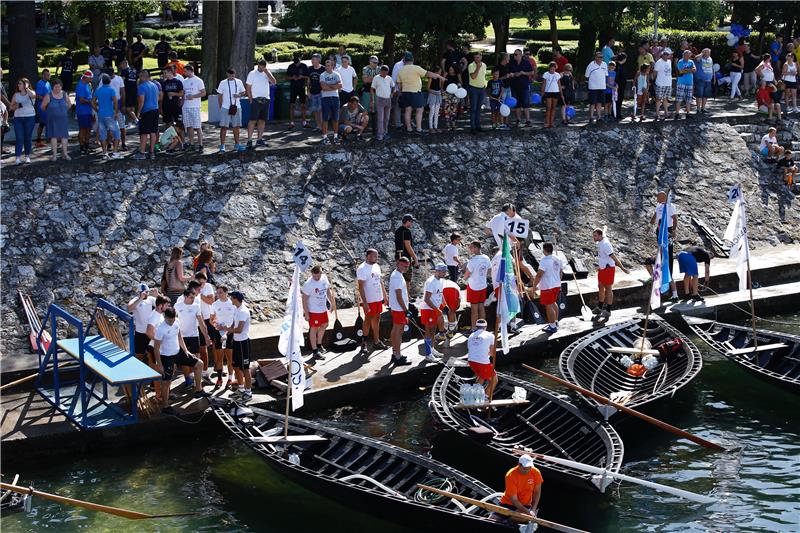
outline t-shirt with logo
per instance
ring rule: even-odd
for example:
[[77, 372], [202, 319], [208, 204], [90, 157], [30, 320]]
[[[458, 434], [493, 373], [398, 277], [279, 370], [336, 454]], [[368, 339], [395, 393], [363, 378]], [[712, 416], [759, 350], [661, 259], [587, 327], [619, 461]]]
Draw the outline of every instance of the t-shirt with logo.
[[705, 58], [701, 56], [695, 60], [696, 71], [694, 74], [694, 80], [699, 81], [710, 82], [713, 77], [713, 60], [711, 57]]
[[367, 303], [379, 302], [383, 300], [383, 294], [381, 288], [381, 271], [380, 267], [377, 263], [371, 264], [364, 262], [357, 268], [357, 280], [364, 282], [364, 292]]
[[498, 99], [501, 95], [503, 87], [503, 80], [498, 79], [496, 80], [493, 79], [488, 81], [488, 88], [489, 94], [491, 98]]
[[[691, 72], [687, 72], [682, 74], [679, 74], [678, 78], [677, 83], [683, 85], [692, 85], [694, 80], [694, 74]], [[695, 66], [694, 61], [690, 59], [686, 60], [681, 59], [677, 63], [677, 67], [678, 71], [686, 69], [690, 69]]]
[[168, 42], [163, 41], [159, 41], [154, 47], [154, 51], [156, 54], [160, 64], [163, 63], [165, 64], [167, 61], [169, 52], [171, 48]]
[[364, 107], [359, 104], [352, 110], [349, 105], [344, 105], [340, 110], [340, 121], [353, 123], [358, 121], [358, 116], [365, 112]]
[[192, 304], [187, 304], [184, 302], [176, 303], [174, 307], [181, 325], [180, 329], [181, 333], [184, 337], [199, 337], [199, 332], [197, 316], [201, 314], [200, 304], [198, 302], [196, 298]]
[[[203, 80], [197, 76], [192, 76], [190, 77], [186, 77], [183, 82], [183, 88], [185, 97], [197, 95], [206, 89]], [[201, 98], [184, 98], [183, 104], [183, 108], [188, 109], [200, 109], [201, 105]]]
[[163, 105], [168, 105], [173, 108], [176, 108], [180, 106], [181, 98], [180, 96], [167, 96], [167, 93], [177, 93], [183, 90], [183, 83], [177, 78], [168, 79], [161, 80], [162, 88], [165, 97], [163, 101]]
[[491, 263], [489, 257], [483, 254], [479, 254], [471, 257], [467, 263], [466, 268], [470, 273], [468, 284], [469, 288], [475, 291], [485, 290], [487, 286], [487, 276]]
[[130, 95], [136, 95], [138, 91], [138, 72], [135, 68], [131, 67], [127, 67], [124, 69], [122, 69], [120, 74], [123, 79], [125, 87], [126, 95], [126, 99]]
[[470, 335], [467, 342], [468, 348], [468, 361], [475, 362], [481, 364], [490, 364], [490, 350], [495, 341], [494, 335], [485, 330], [479, 329]]
[[[320, 74], [320, 82], [326, 84], [330, 86], [334, 86], [342, 82], [341, 76], [338, 72], [334, 71], [330, 72], [325, 71]], [[333, 89], [331, 90], [322, 90], [321, 94], [323, 98], [328, 97], [338, 97], [338, 89]]]
[[543, 478], [539, 470], [533, 466], [527, 474], [522, 474], [518, 465], [508, 471], [505, 477], [505, 491], [500, 501], [501, 504], [512, 505], [511, 497], [516, 496], [517, 500], [524, 506], [528, 507], [532, 504], [534, 489], [543, 483]]
[[249, 339], [249, 329], [251, 318], [250, 312], [246, 305], [243, 302], [235, 312], [234, 319], [234, 327], [242, 323], [242, 328], [240, 332], [234, 333], [233, 340], [236, 341], [243, 341]]
[[305, 282], [302, 288], [302, 293], [308, 296], [308, 311], [311, 313], [322, 313], [327, 312], [328, 291], [330, 287], [330, 283], [326, 275], [322, 274], [319, 280], [316, 280], [312, 277]]
[[606, 63], [602, 62], [598, 65], [596, 61], [592, 61], [587, 67], [585, 72], [585, 76], [588, 80], [588, 90], [605, 90], [608, 73], [608, 68]]
[[403, 301], [407, 310], [408, 304], [408, 299], [407, 284], [404, 277], [398, 270], [394, 270], [390, 276], [389, 285], [389, 305], [391, 310], [394, 311], [403, 312], [404, 310], [398, 301], [396, 291], [400, 288]]
[[563, 266], [560, 259], [553, 255], [545, 255], [539, 263], [539, 271], [544, 272], [539, 284], [541, 290], [548, 290], [561, 286], [561, 273]]
[[[286, 74], [288, 78], [290, 78], [290, 85], [295, 91], [302, 90], [306, 85], [306, 80], [302, 78], [308, 76], [308, 66], [301, 62], [297, 63], [298, 64], [293, 63], [288, 66]], [[291, 79], [293, 76], [300, 76], [300, 79]]]
[[61, 70], [62, 74], [72, 74], [75, 70], [75, 66], [73, 58], [70, 56], [68, 57], [64, 57], [61, 62]]
[[321, 65], [316, 68], [312, 66], [308, 68], [309, 86], [309, 94], [313, 95], [317, 95], [321, 93], [320, 77], [326, 70], [324, 66]]
[[160, 348], [159, 352], [161, 356], [174, 356], [178, 354], [180, 347], [178, 337], [180, 330], [180, 322], [178, 318], [176, 318], [171, 325], [164, 321], [159, 324], [155, 331], [155, 340], [161, 342]]
[[[147, 50], [147, 46], [142, 42], [134, 42], [131, 46], [132, 57], [135, 58], [140, 55], [141, 55]], [[134, 59], [136, 66], [143, 61], [143, 57], [138, 59]]]
[[217, 300], [212, 304], [211, 309], [212, 315], [215, 315], [215, 321], [218, 327], [229, 327], [233, 325], [233, 321], [236, 308], [230, 299], [224, 300], [226, 301]]
[[663, 87], [671, 86], [672, 82], [672, 64], [669, 60], [659, 59], [655, 64], [653, 70], [657, 73], [656, 80], [656, 85]]
[[155, 303], [155, 297], [149, 296], [140, 301], [139, 297], [134, 298], [129, 302], [129, 306], [137, 303], [132, 314], [134, 319], [134, 328], [136, 333], [146, 334], [149, 319], [154, 309]]
[[[424, 294], [431, 293], [430, 299], [435, 309], [439, 309], [441, 307], [443, 299], [443, 291], [444, 285], [442, 279], [432, 275], [426, 281], [424, 287]], [[420, 309], [431, 309], [424, 297], [420, 305]]]
[[100, 51], [100, 53], [104, 59], [104, 65], [106, 68], [110, 67], [113, 58], [115, 54], [114, 48], [107, 46], [103, 46]]
[[98, 103], [98, 117], [102, 118], [107, 117], [114, 117], [114, 106], [113, 99], [117, 96], [115, 91], [109, 84], [104, 84], [95, 91], [95, 97]]
[[204, 320], [209, 320], [211, 315], [212, 304], [208, 304], [202, 300], [202, 297], [212, 296], [212, 298], [215, 294], [214, 286], [210, 283], [206, 282], [202, 287], [199, 294], [198, 298], [201, 308], [201, 313]]

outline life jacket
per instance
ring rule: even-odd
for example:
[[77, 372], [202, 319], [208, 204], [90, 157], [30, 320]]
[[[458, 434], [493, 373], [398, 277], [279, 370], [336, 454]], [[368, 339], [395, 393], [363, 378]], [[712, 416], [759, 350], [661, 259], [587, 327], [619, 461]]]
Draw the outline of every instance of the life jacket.
[[659, 360], [663, 363], [669, 363], [675, 359], [683, 356], [684, 343], [681, 338], [673, 338], [657, 346], [657, 349], [659, 353]]
[[646, 371], [646, 367], [639, 363], [635, 363], [629, 367], [628, 366], [627, 373], [634, 377], [641, 377]]

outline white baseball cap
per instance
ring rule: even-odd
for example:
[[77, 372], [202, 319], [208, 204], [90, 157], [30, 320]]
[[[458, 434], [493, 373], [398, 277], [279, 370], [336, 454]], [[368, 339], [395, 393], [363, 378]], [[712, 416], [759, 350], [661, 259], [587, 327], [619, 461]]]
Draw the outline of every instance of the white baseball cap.
[[140, 292], [149, 292], [150, 289], [149, 288], [147, 284], [142, 282], [143, 283], [139, 283], [137, 287], [139, 293]]
[[534, 462], [530, 455], [526, 454], [523, 454], [519, 459], [519, 463], [522, 467], [527, 468], [532, 467], [534, 463]]

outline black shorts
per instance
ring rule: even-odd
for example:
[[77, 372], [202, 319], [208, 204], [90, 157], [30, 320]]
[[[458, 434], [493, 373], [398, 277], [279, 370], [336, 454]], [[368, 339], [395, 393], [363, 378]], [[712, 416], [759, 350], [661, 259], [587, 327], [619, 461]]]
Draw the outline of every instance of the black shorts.
[[574, 98], [574, 93], [565, 93], [563, 94], [562, 103], [565, 105], [574, 105], [575, 97]]
[[192, 337], [184, 337], [184, 341], [186, 345], [190, 352], [195, 353], [199, 353], [200, 343], [200, 336], [194, 336]]
[[135, 332], [134, 337], [134, 354], [144, 355], [146, 353], [150, 340], [148, 336], [143, 333]]
[[785, 88], [788, 89], [793, 89], [797, 88], [797, 82], [795, 81], [788, 81], [784, 80]]
[[136, 108], [138, 104], [138, 94], [136, 90], [128, 90], [126, 87], [125, 96], [125, 107], [130, 108]]
[[605, 89], [596, 89], [594, 90], [588, 90], [589, 102], [590, 105], [599, 104], [605, 104]]
[[250, 354], [250, 339], [246, 339], [242, 341], [233, 341], [233, 350], [232, 359], [233, 367], [242, 370], [249, 370]]
[[[209, 334], [212, 344], [215, 349], [222, 349], [222, 337], [221, 333], [216, 328], [210, 327]], [[229, 333], [227, 336], [226, 345], [226, 349], [231, 349], [233, 341], [233, 333]]]
[[73, 76], [72, 72], [65, 72], [61, 71], [61, 78], [63, 89], [68, 92], [72, 91], [73, 87]]
[[158, 134], [158, 110], [154, 109], [140, 114], [139, 121], [139, 125], [138, 127], [140, 135], [154, 134]]
[[545, 92], [544, 97], [546, 99], [559, 99], [561, 95], [559, 94], [561, 93], [553, 92]]
[[267, 98], [260, 97], [255, 99], [254, 98], [250, 107], [249, 121], [266, 121], [268, 118], [270, 100]]
[[305, 86], [297, 87], [292, 86], [290, 89], [290, 94], [289, 103], [294, 103], [297, 99], [301, 104], [305, 104], [306, 100], [306, 90]]
[[163, 120], [165, 124], [175, 123], [181, 120], [181, 113], [182, 109], [180, 107], [170, 103], [163, 105]]
[[176, 361], [175, 361], [177, 356], [167, 356], [161, 355], [162, 369], [162, 379], [166, 381], [170, 381], [173, 379]]
[[[199, 361], [199, 359], [193, 355], [185, 353], [182, 349], [175, 357], [175, 364], [179, 366], [183, 366], [194, 367]], [[189, 346], [186, 347], [189, 348]]]

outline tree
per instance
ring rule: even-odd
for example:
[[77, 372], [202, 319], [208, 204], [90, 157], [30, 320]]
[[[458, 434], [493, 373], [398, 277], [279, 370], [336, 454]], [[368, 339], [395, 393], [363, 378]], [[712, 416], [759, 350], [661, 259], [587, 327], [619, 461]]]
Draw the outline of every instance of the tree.
[[237, 74], [240, 78], [244, 79], [248, 72], [253, 69], [255, 54], [255, 41], [257, 25], [257, 10], [258, 6], [257, 2], [240, 0], [235, 3], [234, 9], [235, 13], [233, 39], [232, 48], [230, 54], [230, 65], [236, 70]]
[[[221, 80], [226, 78], [226, 71], [229, 67], [232, 47], [232, 37], [234, 30], [234, 5], [232, 1], [222, 0], [219, 4], [218, 34], [219, 36], [217, 48], [218, 47], [217, 79]], [[241, 73], [237, 72], [240, 77]]]
[[578, 77], [582, 77], [582, 65], [588, 64], [598, 47], [598, 43], [605, 43], [611, 36], [616, 36], [623, 13], [629, 5], [629, 2], [620, 1], [600, 2], [568, 2], [566, 7], [571, 14], [575, 23], [579, 25], [578, 51], [576, 60]]
[[[34, 84], [38, 78], [38, 68], [36, 50], [35, 5], [33, 1], [6, 2], [6, 22], [8, 26], [8, 51], [10, 59], [10, 77], [13, 85], [19, 78], [26, 77]], [[14, 84], [10, 89], [14, 89]]]
[[216, 87], [219, 80], [217, 72], [217, 67], [219, 60], [218, 56], [219, 36], [218, 28], [219, 20], [219, 0], [203, 0], [203, 7], [202, 32], [202, 66], [201, 75], [209, 94], [211, 89]]
[[559, 45], [558, 35], [557, 18], [563, 14], [565, 1], [549, 0], [544, 2], [542, 8], [546, 12], [549, 24], [551, 43], [554, 48]]

